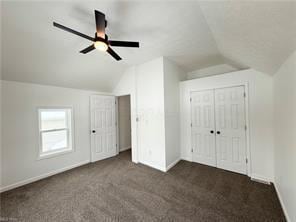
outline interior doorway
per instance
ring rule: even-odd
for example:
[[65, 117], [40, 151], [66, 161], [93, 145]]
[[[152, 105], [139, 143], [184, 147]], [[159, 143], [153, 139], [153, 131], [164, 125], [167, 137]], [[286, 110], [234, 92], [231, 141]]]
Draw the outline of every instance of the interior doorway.
[[131, 108], [130, 95], [126, 95], [124, 96], [119, 96], [118, 99], [118, 152], [124, 152], [124, 151], [130, 154], [131, 156], [131, 147], [132, 149], [131, 143], [132, 145], [131, 138]]

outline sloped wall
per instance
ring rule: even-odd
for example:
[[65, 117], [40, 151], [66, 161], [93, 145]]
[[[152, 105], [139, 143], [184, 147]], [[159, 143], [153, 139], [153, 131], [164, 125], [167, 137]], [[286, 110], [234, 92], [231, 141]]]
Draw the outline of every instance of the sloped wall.
[[195, 70], [191, 72], [187, 73], [187, 80], [188, 80], [205, 77], [215, 75], [223, 74], [235, 71], [238, 71], [238, 69], [228, 64], [222, 64], [218, 65], [212, 66], [209, 67], [196, 70]]

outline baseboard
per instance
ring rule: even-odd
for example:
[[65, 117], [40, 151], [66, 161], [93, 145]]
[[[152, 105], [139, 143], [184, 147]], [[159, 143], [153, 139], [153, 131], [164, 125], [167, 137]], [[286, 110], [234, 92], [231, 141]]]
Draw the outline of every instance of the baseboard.
[[120, 148], [119, 152], [121, 152], [131, 149], [131, 146], [128, 147]]
[[181, 159], [179, 158], [177, 159], [170, 164], [166, 167], [166, 173], [168, 171], [178, 163]]
[[165, 167], [162, 167], [154, 165], [148, 162], [142, 161], [140, 161], [138, 162], [144, 165], [152, 168], [163, 172], [167, 172], [166, 171]]
[[140, 163], [147, 166], [163, 172], [166, 172], [178, 163], [181, 159], [179, 157], [178, 159], [171, 163], [169, 166], [165, 167], [157, 166], [150, 163], [143, 161], [138, 162]]
[[292, 220], [290, 219], [286, 208], [281, 195], [277, 186], [275, 182], [273, 183], [277, 194], [279, 200], [285, 216], [287, 222], [291, 222]]
[[[254, 174], [253, 173], [250, 177], [252, 181], [253, 181], [266, 184], [270, 185], [270, 184], [274, 181], [265, 177]], [[193, 162], [191, 158], [184, 156], [180, 158], [182, 159], [180, 160], [190, 161], [188, 162]]]
[[192, 162], [192, 158], [190, 157], [181, 157], [181, 160], [186, 160], [184, 161]]
[[77, 167], [84, 165], [91, 162], [89, 161], [91, 160], [85, 160], [87, 161], [83, 161], [77, 164], [72, 165], [67, 167], [65, 167], [61, 169], [55, 170], [45, 174], [24, 180], [7, 186], [3, 187], [0, 188], [0, 193], [16, 188], [30, 183], [35, 182], [42, 179], [46, 178], [50, 176], [64, 172]]
[[249, 177], [251, 177], [251, 180], [257, 182], [270, 185], [272, 181], [269, 179], [265, 177], [254, 174], [253, 174]]

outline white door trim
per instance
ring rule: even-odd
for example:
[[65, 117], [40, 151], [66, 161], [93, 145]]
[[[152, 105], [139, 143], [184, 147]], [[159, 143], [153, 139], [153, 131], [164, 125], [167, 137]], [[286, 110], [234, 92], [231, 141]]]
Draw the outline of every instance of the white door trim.
[[116, 128], [116, 145], [117, 143], [116, 148], [116, 155], [120, 154], [119, 153], [119, 148], [120, 150], [119, 145], [119, 126], [118, 121], [119, 123], [118, 119], [119, 121], [118, 114], [118, 98], [116, 95], [115, 100], [115, 112]]
[[[212, 87], [193, 90], [190, 90], [189, 93], [189, 97], [190, 97], [192, 92], [198, 92], [207, 90], [211, 90], [227, 88], [240, 86], [244, 86], [245, 90], [245, 116], [246, 132], [245, 130], [246, 136], [246, 156], [248, 161], [247, 162], [247, 176], [251, 177], [251, 171], [252, 173], [251, 164], [251, 158], [250, 139], [250, 130], [249, 111], [249, 84], [250, 83], [246, 82], [243, 84], [232, 84], [226, 85], [228, 84], [218, 87]], [[192, 148], [192, 142], [190, 139], [189, 144], [190, 142], [190, 148]], [[192, 155], [192, 151], [191, 154], [191, 161], [193, 160]], [[191, 112], [190, 114], [190, 123], [191, 121]], [[191, 131], [191, 126], [190, 128], [190, 133]]]
[[[125, 96], [130, 96], [130, 105], [131, 119], [130, 117], [131, 125], [131, 154], [132, 162], [137, 163], [138, 163], [138, 143], [137, 139], [138, 127], [137, 117], [138, 117], [137, 111], [136, 100], [136, 95], [133, 93], [128, 93], [124, 94], [117, 94], [116, 97], [117, 104], [116, 109], [116, 115], [118, 119], [118, 116], [118, 97]], [[118, 124], [117, 125], [117, 135], [120, 135], [119, 134], [119, 128]], [[117, 144], [119, 144], [119, 137], [117, 136]], [[119, 145], [118, 146], [118, 154], [119, 152]], [[118, 121], [117, 119], [117, 123], [119, 122]]]

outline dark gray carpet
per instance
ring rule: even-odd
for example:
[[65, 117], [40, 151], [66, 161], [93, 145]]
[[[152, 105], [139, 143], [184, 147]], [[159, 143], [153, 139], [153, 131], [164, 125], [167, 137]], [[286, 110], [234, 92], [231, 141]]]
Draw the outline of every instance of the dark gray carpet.
[[126, 151], [116, 157], [83, 166], [19, 188], [1, 194], [2, 209], [1, 218], [9, 218], [13, 221], [26, 221], [30, 222], [41, 221], [47, 221], [54, 222], [67, 221], [71, 222], [80, 221], [183, 221], [285, 221], [284, 216], [273, 186], [252, 182], [248, 177], [190, 162], [181, 161], [167, 173], [163, 173], [148, 167], [138, 164], [133, 164], [130, 160], [130, 152]]

